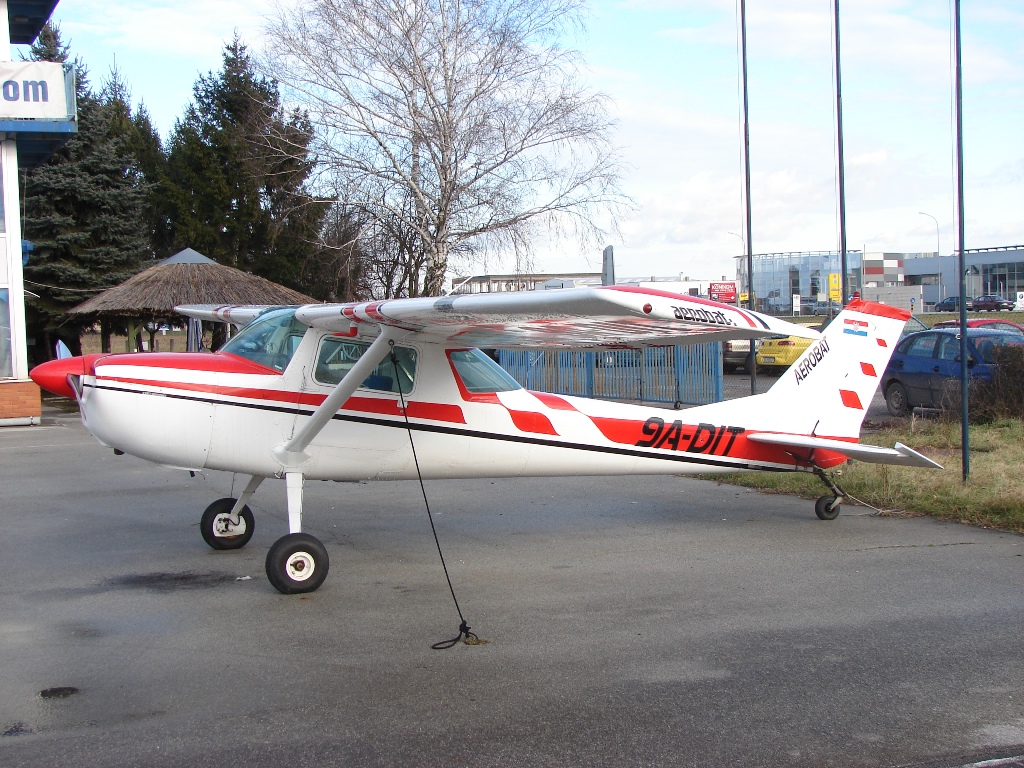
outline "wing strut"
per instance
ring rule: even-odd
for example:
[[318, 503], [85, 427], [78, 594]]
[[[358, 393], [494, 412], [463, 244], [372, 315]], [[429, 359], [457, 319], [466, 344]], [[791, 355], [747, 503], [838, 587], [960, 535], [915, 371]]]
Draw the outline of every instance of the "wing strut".
[[385, 326], [381, 326], [380, 334], [365, 352], [335, 387], [333, 391], [313, 413], [299, 431], [287, 442], [273, 449], [274, 458], [285, 467], [298, 470], [310, 457], [305, 449], [369, 375], [386, 357], [390, 350], [390, 344], [399, 333], [406, 333], [400, 329]]

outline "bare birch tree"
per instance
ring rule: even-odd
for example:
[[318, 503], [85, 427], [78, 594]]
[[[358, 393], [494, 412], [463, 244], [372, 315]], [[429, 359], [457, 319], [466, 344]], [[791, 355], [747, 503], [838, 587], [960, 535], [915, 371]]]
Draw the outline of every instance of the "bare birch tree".
[[408, 284], [388, 288], [391, 293], [439, 295], [451, 258], [488, 250], [529, 252], [532, 226], [543, 222], [593, 237], [601, 234], [599, 223], [624, 200], [618, 188], [620, 170], [603, 97], [581, 83], [578, 54], [558, 46], [559, 37], [578, 23], [582, 0], [309, 0], [290, 8], [280, 4], [269, 27], [267, 70], [308, 114], [316, 134], [313, 151], [335, 182], [331, 196], [366, 213], [379, 234], [400, 231], [406, 267], [397, 271]]

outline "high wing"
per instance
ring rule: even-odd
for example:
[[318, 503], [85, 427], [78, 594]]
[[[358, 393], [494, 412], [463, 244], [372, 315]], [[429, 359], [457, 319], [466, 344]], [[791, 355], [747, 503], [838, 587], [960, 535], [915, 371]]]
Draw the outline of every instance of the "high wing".
[[[638, 348], [650, 346], [681, 345], [731, 339], [748, 339], [780, 335], [817, 339], [818, 331], [769, 316], [696, 297], [628, 285], [539, 291], [460, 295], [435, 298], [416, 298], [357, 303], [309, 305], [298, 308], [296, 318], [307, 325], [335, 332], [349, 333], [361, 322], [419, 333], [435, 341], [483, 348]], [[198, 319], [238, 322], [257, 315], [260, 307], [236, 307], [180, 306], [177, 311]]]
[[175, 307], [176, 311], [191, 318], [213, 322], [225, 322], [240, 326], [246, 325], [273, 307], [269, 305], [184, 305]]

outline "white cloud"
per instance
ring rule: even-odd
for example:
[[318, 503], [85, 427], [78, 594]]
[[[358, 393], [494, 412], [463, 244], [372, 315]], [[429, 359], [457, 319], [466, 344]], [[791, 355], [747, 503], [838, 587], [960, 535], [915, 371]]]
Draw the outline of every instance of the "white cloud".
[[[622, 224], [623, 242], [614, 241], [621, 274], [686, 274], [708, 278], [732, 273], [743, 221], [735, 0], [595, 0], [589, 35], [581, 39], [593, 84], [613, 98], [628, 170], [623, 186], [639, 206]], [[924, 0], [860, 0], [841, 4], [849, 246], [918, 251], [934, 249], [934, 223], [917, 213], [925, 210], [939, 219], [944, 252], [953, 249], [949, 6]], [[832, 81], [832, 28], [830, 3], [819, 0], [775, 0], [748, 4], [754, 251], [832, 249], [838, 243]], [[93, 0], [61, 0], [56, 13], [73, 48], [101, 78], [115, 57], [136, 98], [145, 100], [165, 135], [190, 98], [197, 74], [219, 69], [222, 46], [237, 31], [255, 52], [262, 46], [263, 15], [271, 11], [273, 0], [123, 0], [115, 4]], [[964, 7], [968, 247], [1024, 243], [1024, 158], [1016, 136], [1024, 119], [1024, 70], [1019, 53], [1024, 17], [1019, 0], [980, 0]], [[537, 266], [552, 269], [599, 269], [601, 252], [561, 245], [543, 248]]]
[[62, 32], [74, 43], [79, 35], [91, 37], [119, 53], [143, 53], [156, 56], [173, 56], [183, 61], [193, 56], [208, 57], [211, 51], [219, 51], [224, 41], [229, 40], [236, 28], [244, 39], [254, 41], [261, 36], [264, 15], [269, 9], [269, 0], [182, 0], [176, 3], [165, 0], [123, 0], [114, 5], [100, 0], [65, 0], [58, 7], [56, 15], [62, 22]]

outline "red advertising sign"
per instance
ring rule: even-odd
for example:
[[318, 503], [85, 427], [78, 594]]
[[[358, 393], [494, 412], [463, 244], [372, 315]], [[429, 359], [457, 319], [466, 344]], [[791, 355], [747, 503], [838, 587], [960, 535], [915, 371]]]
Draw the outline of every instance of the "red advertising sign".
[[737, 287], [735, 282], [711, 282], [709, 288], [709, 295], [712, 300], [733, 305], [737, 299]]

